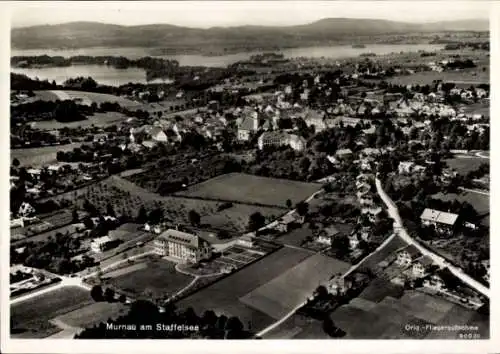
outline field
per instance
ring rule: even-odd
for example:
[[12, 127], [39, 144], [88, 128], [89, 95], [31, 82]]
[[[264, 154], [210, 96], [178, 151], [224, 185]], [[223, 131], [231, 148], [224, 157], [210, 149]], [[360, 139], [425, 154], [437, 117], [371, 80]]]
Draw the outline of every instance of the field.
[[93, 302], [88, 291], [82, 289], [77, 287], [67, 287], [55, 290], [11, 306], [11, 319], [12, 323], [11, 332], [13, 335], [25, 338], [43, 338], [60, 331], [60, 329], [49, 322], [51, 319], [86, 306]]
[[410, 331], [405, 328], [405, 324], [418, 324], [423, 325], [428, 324], [441, 325], [448, 324], [452, 325], [461, 324], [467, 324], [474, 320], [483, 332], [488, 326], [486, 321], [478, 313], [466, 309], [442, 299], [415, 291], [408, 291], [399, 299], [388, 296], [378, 301], [372, 301], [370, 306], [353, 301], [346, 305], [342, 306], [332, 313], [331, 318], [335, 324], [347, 333], [346, 339], [402, 339], [430, 338], [457, 339], [460, 331], [429, 331], [424, 329], [419, 332]]
[[441, 193], [435, 194], [431, 197], [447, 201], [453, 200], [457, 200], [460, 202], [467, 202], [471, 204], [479, 214], [480, 218], [481, 225], [489, 226], [490, 222], [490, 199], [489, 195], [482, 194], [474, 192], [464, 191], [459, 194], [450, 193], [446, 194]]
[[456, 170], [458, 174], [466, 174], [470, 172], [478, 169], [480, 165], [485, 164], [489, 164], [489, 159], [477, 158], [457, 158], [449, 159], [445, 160], [448, 166]]
[[122, 97], [106, 94], [97, 93], [91, 92], [80, 91], [64, 90], [66, 91], [56, 90], [51, 91], [47, 90], [42, 91], [35, 91], [36, 98], [46, 101], [64, 100], [73, 99], [81, 99], [84, 104], [86, 103], [89, 104], [94, 102], [98, 104], [105, 102], [117, 102], [120, 106], [128, 108], [138, 108], [141, 104]]
[[240, 298], [240, 301], [249, 306], [269, 315], [275, 319], [279, 319], [284, 316], [290, 311], [310, 296], [319, 285], [333, 276], [338, 273], [344, 273], [351, 265], [340, 261], [320, 254], [312, 256], [260, 287]]
[[[248, 223], [249, 216], [255, 212], [260, 212], [266, 219], [266, 221], [271, 221], [276, 219], [287, 211], [278, 208], [257, 206], [242, 204], [233, 204], [233, 206], [227, 209], [220, 211], [215, 210], [202, 216], [201, 223], [215, 229], [221, 229], [233, 232], [239, 232], [244, 231]], [[204, 203], [204, 201], [200, 201], [200, 203]]]
[[203, 228], [216, 231], [222, 229], [232, 233], [238, 233], [244, 231], [248, 223], [248, 217], [258, 210], [268, 221], [284, 213], [284, 209], [262, 206], [257, 206], [241, 204], [235, 204], [230, 208], [221, 211], [217, 211], [221, 203], [216, 201], [204, 200], [174, 196], [163, 196], [149, 191], [131, 182], [117, 176], [113, 176], [96, 184], [50, 198], [56, 201], [63, 199], [72, 201], [81, 207], [86, 198], [98, 208], [104, 211], [108, 202], [111, 202], [116, 213], [120, 215], [124, 213], [135, 216], [142, 205], [150, 209], [157, 207], [162, 207], [166, 220], [174, 224], [189, 224], [188, 216], [189, 210], [195, 210], [200, 214]]
[[489, 100], [488, 103], [477, 103], [466, 105], [464, 108], [464, 112], [467, 113], [476, 114], [480, 114], [484, 116], [485, 117], [490, 117], [490, 109]]
[[[18, 227], [11, 229], [11, 239], [17, 241], [12, 244], [23, 243], [27, 237], [31, 241], [43, 241], [59, 232], [63, 234], [67, 233], [74, 233], [76, 229], [75, 225], [70, 224], [72, 219], [72, 214], [66, 210], [61, 212], [57, 212], [48, 216], [39, 218], [39, 222], [30, 225], [26, 225], [22, 228]], [[45, 231], [52, 229], [52, 231]]]
[[[120, 291], [132, 297], [136, 297], [147, 296], [155, 298], [164, 298], [172, 295], [186, 286], [193, 280], [193, 277], [179, 273], [175, 269], [175, 263], [160, 259], [153, 259], [146, 262], [147, 267], [135, 270], [131, 272], [106, 280], [106, 283], [111, 285]], [[105, 273], [104, 277], [108, 276]]]
[[219, 176], [198, 184], [192, 186], [186, 191], [177, 194], [193, 197], [225, 200], [230, 201], [253, 204], [253, 203], [280, 207], [286, 207], [286, 200], [290, 199], [294, 204], [305, 199], [322, 187], [318, 184], [301, 182], [279, 179], [256, 176], [238, 173], [232, 173]]
[[396, 251], [403, 248], [407, 246], [407, 243], [400, 238], [401, 237], [396, 236], [381, 250], [373, 254], [369, 257], [363, 261], [363, 262], [359, 267], [360, 269], [365, 268], [370, 269], [373, 271], [377, 271], [377, 265], [381, 262], [385, 260], [392, 255], [394, 255]]
[[60, 122], [53, 120], [40, 121], [33, 123], [33, 128], [41, 130], [52, 130], [64, 128], [68, 128], [72, 129], [77, 128], [88, 128], [92, 126], [100, 127], [104, 127], [113, 125], [121, 123], [127, 120], [129, 118], [122, 113], [114, 112], [107, 112], [105, 113], [95, 113], [91, 116], [87, 116], [87, 119], [71, 122]]
[[282, 248], [247, 267], [179, 301], [177, 305], [183, 308], [192, 307], [198, 314], [202, 313], [206, 310], [212, 310], [219, 314], [224, 314], [227, 316], [238, 316], [246, 328], [251, 324], [252, 330], [257, 331], [274, 322], [272, 317], [258, 310], [251, 308], [239, 300], [250, 292], [270, 281], [301, 262], [309, 256], [308, 252], [296, 249], [286, 248]]
[[73, 143], [65, 145], [60, 145], [43, 147], [35, 148], [11, 149], [10, 152], [10, 158], [11, 162], [16, 157], [24, 167], [29, 166], [37, 167], [57, 162], [57, 158], [56, 156], [58, 151], [70, 151], [82, 145], [82, 143]]
[[402, 76], [397, 76], [389, 79], [389, 82], [393, 84], [404, 85], [415, 85], [417, 84], [422, 85], [431, 84], [435, 80], [442, 80], [445, 82], [453, 82], [466, 84], [467, 86], [485, 83], [489, 83], [489, 72], [476, 69], [471, 70], [452, 71], [438, 72], [431, 71], [425, 72], [421, 72], [410, 75]]
[[301, 246], [302, 243], [307, 236], [312, 237], [313, 233], [311, 229], [307, 226], [303, 226], [299, 228], [297, 228], [282, 236], [280, 236], [275, 240], [278, 242], [289, 245], [296, 246]]
[[99, 303], [93, 303], [89, 305], [62, 315], [55, 319], [69, 326], [79, 328], [87, 328], [101, 322], [105, 322], [111, 318], [115, 318], [127, 312], [127, 306], [121, 303], [97, 302]]

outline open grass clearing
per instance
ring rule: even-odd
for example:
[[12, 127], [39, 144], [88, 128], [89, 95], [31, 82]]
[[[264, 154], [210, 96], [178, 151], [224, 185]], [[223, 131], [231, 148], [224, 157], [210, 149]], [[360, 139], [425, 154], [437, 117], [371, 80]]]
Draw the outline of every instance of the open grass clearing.
[[91, 116], [87, 116], [87, 119], [83, 119], [78, 121], [68, 122], [59, 122], [55, 120], [50, 120], [40, 121], [34, 122], [33, 127], [40, 130], [52, 130], [64, 128], [68, 128], [72, 129], [79, 128], [88, 128], [93, 126], [98, 127], [104, 127], [119, 124], [127, 120], [129, 118], [122, 113], [114, 112], [106, 112], [104, 113], [95, 113]]
[[56, 319], [69, 326], [84, 328], [91, 327], [102, 322], [106, 322], [110, 319], [113, 319], [128, 312], [128, 307], [121, 303], [97, 302], [57, 317]]
[[367, 286], [359, 296], [359, 298], [369, 301], [374, 302], [378, 302], [382, 301], [385, 297], [390, 296], [395, 297], [399, 297], [403, 295], [403, 287], [393, 284], [388, 280], [376, 278]]
[[217, 199], [251, 204], [254, 203], [285, 208], [287, 199], [290, 199], [293, 205], [296, 203], [305, 199], [321, 188], [320, 184], [300, 182], [288, 180], [264, 177], [238, 173], [231, 173], [216, 177], [206, 181], [189, 187], [187, 191], [176, 193], [179, 195], [202, 198]]
[[276, 319], [279, 319], [310, 296], [318, 286], [329, 279], [337, 273], [343, 273], [351, 266], [343, 262], [320, 254], [316, 254], [308, 258], [299, 264], [258, 288], [242, 297], [240, 301], [265, 313]]
[[447, 201], [451, 201], [456, 200], [460, 202], [467, 202], [471, 204], [478, 213], [479, 215], [478, 221], [485, 226], [489, 226], [490, 222], [490, 197], [487, 195], [468, 191], [464, 191], [459, 194], [451, 193], [446, 194], [440, 193], [435, 194], [431, 197]]
[[60, 329], [49, 323], [51, 319], [86, 306], [93, 302], [89, 292], [78, 287], [63, 287], [55, 290], [13, 305], [11, 307], [11, 322], [12, 320], [11, 334], [20, 335], [24, 338], [43, 338], [60, 331]]
[[242, 303], [239, 299], [248, 293], [268, 282], [307, 258], [310, 254], [302, 250], [287, 248], [283, 248], [246, 267], [187, 297], [179, 301], [177, 305], [184, 308], [191, 307], [198, 313], [202, 313], [206, 310], [212, 310], [219, 314], [224, 314], [227, 316], [238, 316], [247, 329], [250, 323], [253, 330], [258, 331], [275, 321], [272, 317], [258, 310], [252, 308]]
[[457, 158], [447, 159], [445, 161], [448, 165], [450, 167], [456, 170], [458, 174], [464, 175], [472, 171], [476, 170], [483, 164], [489, 164], [489, 159], [471, 157], [465, 158], [461, 158], [455, 157]]
[[128, 108], [138, 108], [141, 104], [125, 98], [109, 94], [105, 94], [101, 93], [71, 90], [41, 90], [39, 91], [34, 91], [36, 98], [46, 101], [66, 100], [71, 99], [79, 99], [86, 103], [90, 102], [90, 103], [94, 102], [98, 104], [105, 102], [117, 102], [120, 106]]
[[382, 249], [365, 259], [359, 267], [361, 269], [366, 268], [371, 270], [375, 272], [379, 269], [378, 264], [383, 261], [387, 260], [391, 258], [395, 258], [395, 252], [409, 245], [402, 239], [398, 236], [396, 236]]
[[397, 76], [389, 79], [389, 82], [393, 84], [404, 85], [415, 85], [417, 84], [422, 85], [431, 84], [435, 80], [441, 80], [445, 82], [450, 82], [465, 83], [468, 85], [478, 85], [483, 83], [487, 84], [490, 82], [489, 75], [489, 71], [483, 71], [477, 67], [472, 69], [469, 69], [457, 71], [436, 72], [432, 71], [421, 72], [410, 75], [401, 76]]
[[84, 143], [78, 142], [69, 144], [33, 148], [11, 149], [10, 152], [10, 158], [11, 162], [15, 157], [19, 160], [22, 166], [29, 166], [38, 167], [52, 163], [57, 163], [57, 151], [63, 151], [65, 152], [73, 150], [75, 148], [79, 147]]
[[113, 286], [116, 290], [124, 293], [132, 297], [137, 297], [154, 298], [159, 299], [169, 297], [189, 284], [193, 280], [192, 276], [187, 275], [180, 273], [175, 270], [175, 263], [152, 256], [146, 263], [147, 266], [125, 274], [106, 280], [106, 284]]

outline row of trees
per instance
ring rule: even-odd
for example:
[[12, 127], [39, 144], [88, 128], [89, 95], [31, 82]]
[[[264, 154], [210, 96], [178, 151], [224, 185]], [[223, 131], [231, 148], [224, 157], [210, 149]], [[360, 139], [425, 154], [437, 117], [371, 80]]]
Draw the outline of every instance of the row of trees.
[[[242, 339], [251, 338], [252, 334], [250, 329], [245, 329], [243, 324], [239, 318], [235, 317], [227, 317], [223, 315], [218, 316], [211, 310], [205, 311], [200, 317], [191, 307], [183, 310], [178, 309], [172, 304], [167, 304], [161, 313], [158, 307], [149, 301], [141, 300], [132, 303], [128, 313], [106, 323], [101, 323], [93, 327], [86, 329], [74, 337], [77, 339], [180, 339], [184, 338], [199, 339], [205, 338], [210, 339]], [[170, 331], [157, 329], [157, 324], [184, 326], [192, 326], [195, 330], [188, 330]], [[115, 325], [116, 330], [107, 330], [107, 323]], [[124, 328], [126, 326], [136, 326], [135, 332]], [[143, 330], [146, 328], [150, 328], [150, 330]]]

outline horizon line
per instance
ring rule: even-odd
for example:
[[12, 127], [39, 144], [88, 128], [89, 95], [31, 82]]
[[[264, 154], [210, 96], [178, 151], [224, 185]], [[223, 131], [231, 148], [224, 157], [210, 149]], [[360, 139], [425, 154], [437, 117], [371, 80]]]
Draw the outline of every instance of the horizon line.
[[425, 24], [448, 23], [464, 21], [485, 21], [490, 22], [489, 17], [483, 17], [454, 19], [434, 20], [426, 22], [422, 21], [415, 22], [391, 20], [382, 18], [352, 17], [347, 17], [328, 17], [320, 18], [316, 20], [308, 22], [289, 25], [276, 25], [268, 24], [264, 25], [254, 24], [228, 25], [223, 25], [206, 27], [195, 27], [180, 25], [164, 22], [153, 22], [149, 23], [128, 25], [108, 22], [86, 20], [76, 21], [68, 21], [57, 23], [52, 23], [28, 25], [17, 25], [19, 26], [12, 25], [10, 30], [17, 29], [39, 27], [52, 27], [64, 25], [79, 24], [95, 24], [110, 25], [130, 28], [137, 27], [161, 25], [167, 25], [175, 27], [194, 29], [236, 28], [241, 27], [256, 27], [283, 28], [309, 25], [326, 20], [361, 20], [359, 21], [367, 20], [391, 22], [395, 23], [414, 24]]

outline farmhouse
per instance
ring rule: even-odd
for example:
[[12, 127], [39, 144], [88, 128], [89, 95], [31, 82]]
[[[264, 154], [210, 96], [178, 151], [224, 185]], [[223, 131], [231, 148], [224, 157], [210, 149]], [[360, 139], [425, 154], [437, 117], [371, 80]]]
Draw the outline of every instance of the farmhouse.
[[111, 248], [111, 246], [113, 243], [112, 239], [108, 236], [102, 236], [104, 237], [97, 238], [91, 241], [91, 250], [96, 253], [104, 252], [105, 251]]
[[335, 276], [330, 282], [328, 288], [330, 293], [334, 295], [343, 295], [350, 289], [351, 289], [352, 285], [351, 281], [348, 280], [343, 277]]
[[168, 229], [157, 237], [154, 242], [154, 252], [162, 256], [167, 256], [183, 263], [197, 263], [201, 260], [211, 258], [211, 248], [208, 242], [196, 235], [191, 234], [172, 229]]
[[281, 219], [276, 226], [276, 230], [280, 232], [289, 232], [293, 224], [297, 223], [297, 221], [294, 215], [290, 214], [285, 214]]
[[419, 259], [413, 263], [412, 269], [412, 273], [414, 277], [418, 278], [422, 278], [427, 274], [429, 267], [433, 264], [432, 259], [426, 256], [424, 256], [420, 259]]
[[331, 246], [334, 238], [336, 236], [340, 233], [334, 226], [329, 226], [320, 232], [317, 237], [317, 242], [327, 245]]
[[457, 218], [458, 220], [458, 215], [452, 213], [444, 212], [432, 209], [426, 208], [423, 212], [420, 218], [423, 225], [428, 226], [434, 226], [437, 232], [451, 234], [456, 224]]
[[440, 276], [435, 274], [428, 279], [424, 279], [423, 286], [431, 289], [441, 291], [445, 289], [446, 287], [444, 282]]
[[417, 248], [415, 246], [411, 245], [398, 253], [397, 256], [395, 263], [400, 266], [409, 266], [415, 259], [421, 255]]

